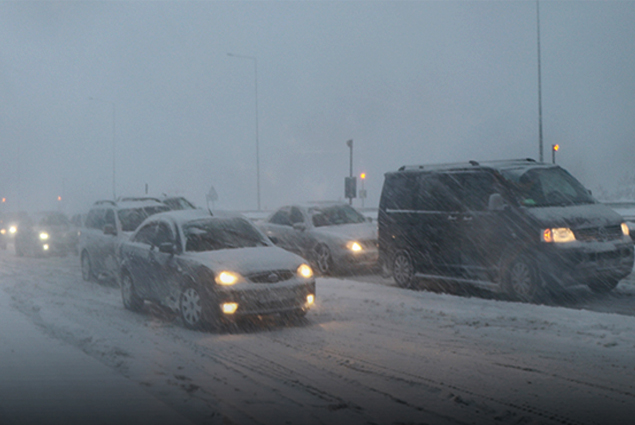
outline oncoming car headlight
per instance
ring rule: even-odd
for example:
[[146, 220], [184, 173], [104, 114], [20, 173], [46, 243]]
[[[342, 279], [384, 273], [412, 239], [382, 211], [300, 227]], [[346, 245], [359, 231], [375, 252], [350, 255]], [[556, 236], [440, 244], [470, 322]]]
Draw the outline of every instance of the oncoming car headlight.
[[313, 272], [310, 266], [306, 264], [303, 264], [298, 267], [297, 272], [298, 275], [304, 278], [309, 278], [313, 277]]
[[576, 240], [575, 236], [573, 232], [570, 228], [549, 228], [547, 229], [543, 229], [541, 233], [541, 241], [549, 243], [565, 243], [572, 242]]
[[361, 244], [355, 241], [351, 241], [346, 244], [346, 248], [354, 252], [360, 252], [362, 251], [362, 247]]
[[629, 236], [630, 232], [628, 225], [625, 223], [621, 223], [621, 229], [624, 236]]
[[17, 226], [13, 225], [9, 227], [9, 233], [14, 234], [17, 232]]
[[230, 286], [242, 281], [242, 277], [237, 273], [229, 271], [222, 271], [217, 275], [215, 279], [216, 283], [222, 285], [226, 286]]
[[41, 232], [39, 235], [40, 240], [48, 240], [49, 238], [49, 234], [46, 232]]

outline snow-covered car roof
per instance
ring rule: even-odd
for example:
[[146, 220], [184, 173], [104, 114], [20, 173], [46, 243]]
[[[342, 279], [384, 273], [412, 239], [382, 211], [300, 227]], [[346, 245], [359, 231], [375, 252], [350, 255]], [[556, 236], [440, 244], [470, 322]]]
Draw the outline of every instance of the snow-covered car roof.
[[629, 221], [635, 221], [635, 201], [611, 201], [609, 202], [602, 202], [606, 205], [614, 210], [618, 213], [625, 219]]

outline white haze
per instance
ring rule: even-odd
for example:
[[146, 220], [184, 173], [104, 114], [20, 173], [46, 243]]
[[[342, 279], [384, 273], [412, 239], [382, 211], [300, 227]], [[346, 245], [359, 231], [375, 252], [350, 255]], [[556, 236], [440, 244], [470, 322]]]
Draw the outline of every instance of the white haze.
[[[202, 206], [211, 184], [219, 194], [216, 208], [256, 210], [256, 131], [254, 61], [226, 54], [257, 57], [261, 207], [270, 210], [286, 202], [343, 198], [343, 180], [349, 170], [348, 138], [354, 140], [354, 173], [366, 172], [367, 206], [377, 205], [384, 173], [405, 164], [529, 157], [538, 158], [538, 82], [536, 1], [495, 2], [334, 2], [168, 2], [0, 2], [0, 196], [7, 198], [3, 210], [58, 208], [70, 213], [86, 209], [94, 200], [112, 197], [114, 104], [116, 195], [143, 195], [147, 183], [150, 193], [180, 193]], [[635, 150], [635, 76], [635, 2], [541, 1], [540, 10], [544, 160], [551, 161], [550, 144], [561, 144], [557, 160], [589, 187], [611, 187], [631, 172]]]

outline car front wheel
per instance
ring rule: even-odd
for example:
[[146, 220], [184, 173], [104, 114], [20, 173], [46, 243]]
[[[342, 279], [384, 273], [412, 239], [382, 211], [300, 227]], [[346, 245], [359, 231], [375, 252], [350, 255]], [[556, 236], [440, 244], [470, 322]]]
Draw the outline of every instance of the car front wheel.
[[133, 280], [129, 273], [124, 272], [122, 276], [121, 287], [122, 299], [124, 307], [129, 310], [136, 312], [140, 311], [144, 303], [142, 299], [137, 295]]
[[186, 327], [192, 329], [201, 329], [204, 323], [203, 310], [203, 300], [199, 291], [193, 286], [188, 286], [181, 292], [179, 303], [180, 315]]
[[85, 251], [83, 251], [81, 257], [81, 265], [82, 277], [84, 281], [89, 281], [93, 280], [93, 274], [91, 262], [89, 254]]
[[324, 245], [318, 245], [315, 250], [315, 259], [317, 268], [322, 275], [328, 275], [332, 272], [333, 264], [332, 256], [329, 248]]
[[393, 262], [393, 276], [397, 285], [403, 288], [412, 288], [413, 283], [414, 279], [414, 266], [410, 255], [405, 251], [399, 251], [395, 256]]
[[506, 272], [506, 277], [507, 291], [511, 297], [518, 301], [529, 302], [533, 302], [538, 301], [541, 291], [537, 273], [532, 262], [522, 255], [517, 257], [509, 263]]

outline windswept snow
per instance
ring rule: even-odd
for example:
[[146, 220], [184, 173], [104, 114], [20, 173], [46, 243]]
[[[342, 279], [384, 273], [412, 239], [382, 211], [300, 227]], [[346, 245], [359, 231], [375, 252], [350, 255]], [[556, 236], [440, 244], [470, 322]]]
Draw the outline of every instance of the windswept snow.
[[[82, 282], [78, 258], [17, 258], [9, 251], [0, 253], [0, 295], [4, 309], [37, 325], [46, 337], [106, 367], [115, 376], [135, 385], [193, 423], [246, 424], [385, 424], [418, 423], [441, 424], [585, 424], [630, 423], [635, 414], [635, 284], [632, 275], [611, 294], [598, 296], [583, 288], [573, 290], [570, 297], [545, 305], [522, 304], [491, 297], [467, 297], [429, 291], [403, 290], [378, 277], [317, 278], [317, 304], [302, 322], [290, 324], [268, 319], [216, 332], [195, 332], [185, 329], [174, 315], [148, 303], [142, 315], [123, 310], [118, 287], [108, 282]], [[32, 354], [33, 360], [61, 355], [59, 349]], [[0, 387], [6, 383], [7, 370], [1, 368]], [[61, 414], [49, 423], [68, 423]], [[34, 399], [35, 406], [46, 401]], [[611, 313], [613, 305], [620, 314]]]

